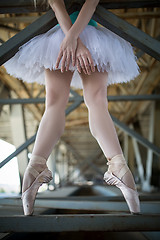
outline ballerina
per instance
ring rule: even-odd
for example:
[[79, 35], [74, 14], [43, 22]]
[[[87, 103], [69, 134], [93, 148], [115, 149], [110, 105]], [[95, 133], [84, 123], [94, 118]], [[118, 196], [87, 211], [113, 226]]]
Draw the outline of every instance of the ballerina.
[[98, 0], [86, 0], [80, 11], [75, 12], [69, 16], [63, 0], [50, 0], [49, 3], [54, 12], [59, 24], [52, 28], [48, 32], [36, 36], [20, 47], [18, 52], [8, 61], [5, 64], [8, 73], [27, 82], [37, 82], [46, 86], [46, 94], [45, 111], [39, 126], [31, 158], [23, 178], [22, 196], [24, 215], [33, 215], [34, 203], [38, 189], [44, 182], [47, 183], [52, 179], [52, 175], [46, 164], [48, 158], [53, 148], [63, 133], [65, 124], [65, 109], [69, 99], [70, 85], [79, 88], [83, 88], [84, 101], [88, 109], [89, 115], [89, 123], [90, 131], [97, 141], [105, 156], [109, 165], [108, 170], [104, 175], [104, 179], [107, 184], [117, 186], [122, 192], [128, 205], [130, 212], [136, 214], [140, 213], [140, 207], [138, 195], [132, 174], [128, 167], [124, 158], [113, 122], [108, 111], [107, 92], [107, 86], [116, 83], [128, 82], [138, 76], [139, 70], [133, 51], [132, 46], [126, 41], [109, 30], [97, 24], [92, 18], [93, 13], [94, 13], [99, 2]]

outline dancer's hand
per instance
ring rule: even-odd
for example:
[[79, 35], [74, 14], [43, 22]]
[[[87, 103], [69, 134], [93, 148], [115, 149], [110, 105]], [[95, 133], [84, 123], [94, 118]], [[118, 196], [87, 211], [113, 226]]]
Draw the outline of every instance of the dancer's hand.
[[83, 70], [84, 73], [89, 75], [92, 74], [90, 73], [95, 71], [95, 68], [93, 60], [89, 51], [85, 46], [80, 39], [79, 37], [78, 39], [78, 43], [76, 53], [76, 66], [79, 73]]
[[[66, 71], [70, 70], [69, 69], [69, 67], [71, 59], [72, 59], [72, 65], [75, 66], [75, 54], [77, 46], [77, 39], [73, 36], [70, 34], [66, 34], [66, 35], [63, 41], [62, 41], [58, 57], [56, 63], [56, 67], [57, 69], [60, 63], [60, 60], [61, 62], [61, 72], [64, 72], [66, 66]], [[61, 60], [62, 59], [62, 62]]]

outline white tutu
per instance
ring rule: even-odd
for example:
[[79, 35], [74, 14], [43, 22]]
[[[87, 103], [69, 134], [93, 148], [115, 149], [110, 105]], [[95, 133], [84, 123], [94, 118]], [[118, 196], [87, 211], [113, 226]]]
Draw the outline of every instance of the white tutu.
[[[108, 84], [127, 82], [133, 79], [138, 76], [139, 72], [139, 68], [136, 62], [136, 60], [131, 44], [109, 30], [105, 28], [100, 26], [96, 27], [89, 25], [87, 25], [83, 32], [79, 35], [81, 39], [85, 45], [89, 50], [92, 56], [95, 66], [97, 66], [98, 71], [108, 71]], [[64, 34], [61, 29], [59, 25], [57, 25], [45, 33], [37, 36], [33, 38], [19, 48], [19, 50], [11, 59], [7, 61], [4, 65], [8, 73], [13, 76], [29, 83], [36, 82], [40, 84], [45, 84], [45, 80], [44, 69], [55, 70], [55, 65], [59, 51], [61, 43], [64, 37]], [[70, 70], [74, 72], [72, 80], [71, 85], [77, 88], [82, 88], [82, 82], [80, 77], [75, 67], [70, 64]], [[60, 64], [59, 68], [62, 66]]]

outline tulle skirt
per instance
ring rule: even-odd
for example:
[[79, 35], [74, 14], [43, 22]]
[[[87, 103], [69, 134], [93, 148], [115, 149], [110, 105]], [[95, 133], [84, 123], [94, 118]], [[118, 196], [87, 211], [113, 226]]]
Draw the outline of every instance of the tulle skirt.
[[[107, 85], [118, 83], [127, 82], [133, 79], [138, 76], [139, 72], [139, 68], [136, 62], [136, 58], [133, 52], [131, 44], [109, 30], [103, 27], [99, 26], [95, 27], [88, 24], [80, 35], [82, 41], [89, 50], [93, 59], [94, 64], [97, 68], [99, 72], [108, 72], [108, 78]], [[48, 32], [39, 35], [33, 38], [19, 48], [19, 50], [11, 59], [7, 61], [4, 65], [8, 73], [13, 76], [29, 83], [36, 82], [40, 84], [45, 84], [45, 73], [44, 69], [55, 70], [55, 64], [64, 35], [59, 25], [57, 25], [49, 30]], [[77, 70], [70, 64], [69, 69], [74, 72], [72, 79], [71, 86], [78, 88], [82, 88], [82, 82]], [[59, 68], [60, 70], [61, 65], [60, 63]]]

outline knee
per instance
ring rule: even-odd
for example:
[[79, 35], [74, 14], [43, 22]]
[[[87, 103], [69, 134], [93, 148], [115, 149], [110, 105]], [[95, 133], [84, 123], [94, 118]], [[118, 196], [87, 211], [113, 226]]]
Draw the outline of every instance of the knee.
[[106, 89], [99, 89], [95, 91], [86, 91], [84, 94], [84, 101], [88, 109], [91, 109], [93, 107], [103, 107], [108, 108], [107, 94]]
[[69, 94], [69, 93], [67, 94], [66, 92], [65, 94], [61, 91], [56, 91], [56, 89], [49, 89], [48, 91], [47, 89], [46, 96], [46, 108], [51, 108], [49, 107], [57, 106], [62, 109], [64, 110], [65, 109], [68, 102]]

